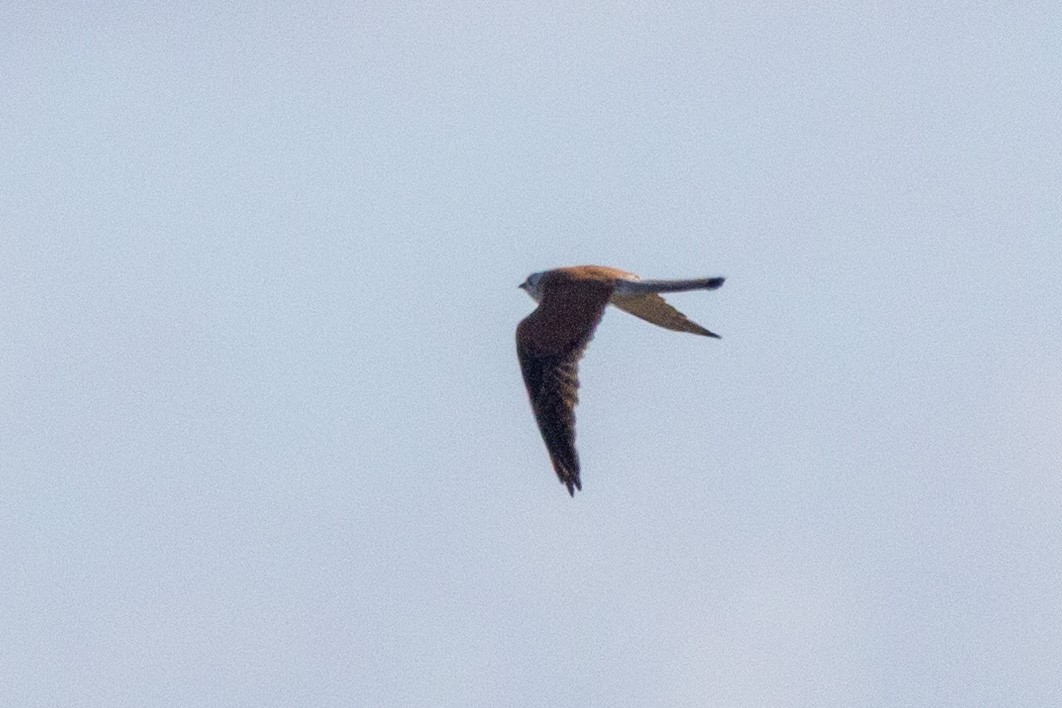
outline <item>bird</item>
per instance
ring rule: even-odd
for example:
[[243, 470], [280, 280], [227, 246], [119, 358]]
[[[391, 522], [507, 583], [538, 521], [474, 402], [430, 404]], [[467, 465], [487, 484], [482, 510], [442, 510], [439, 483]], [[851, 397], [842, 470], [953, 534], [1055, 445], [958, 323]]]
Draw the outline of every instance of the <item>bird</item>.
[[659, 293], [717, 289], [724, 283], [724, 277], [675, 280], [643, 280], [633, 273], [605, 266], [585, 265], [559, 268], [533, 273], [520, 286], [539, 306], [519, 323], [516, 330], [517, 354], [532, 410], [555, 472], [573, 498], [576, 489], [582, 490], [579, 459], [575, 443], [575, 407], [578, 401], [578, 365], [609, 303], [637, 317], [666, 329], [719, 339], [719, 335], [693, 322], [666, 302]]

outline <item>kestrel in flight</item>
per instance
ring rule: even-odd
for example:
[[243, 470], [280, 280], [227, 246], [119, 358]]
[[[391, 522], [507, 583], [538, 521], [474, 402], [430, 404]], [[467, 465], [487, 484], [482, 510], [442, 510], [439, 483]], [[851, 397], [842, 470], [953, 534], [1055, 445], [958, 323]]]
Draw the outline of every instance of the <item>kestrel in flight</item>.
[[637, 317], [667, 329], [718, 338], [716, 334], [691, 321], [665, 301], [658, 293], [719, 288], [725, 280], [721, 277], [680, 280], [642, 280], [636, 275], [613, 268], [589, 265], [555, 269], [532, 274], [520, 286], [538, 303], [538, 307], [518, 325], [516, 332], [517, 353], [533, 411], [556, 473], [571, 495], [581, 487], [579, 459], [575, 445], [574, 408], [578, 400], [578, 364], [609, 303]]

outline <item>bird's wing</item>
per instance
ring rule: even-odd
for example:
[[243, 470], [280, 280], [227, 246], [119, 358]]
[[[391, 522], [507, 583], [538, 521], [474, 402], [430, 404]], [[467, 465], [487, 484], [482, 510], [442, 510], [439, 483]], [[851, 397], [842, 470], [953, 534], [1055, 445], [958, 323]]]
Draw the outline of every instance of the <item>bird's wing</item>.
[[651, 323], [670, 330], [693, 333], [705, 336], [719, 338], [718, 335], [691, 321], [684, 315], [665, 301], [660, 295], [652, 293], [632, 294], [625, 294], [613, 293], [610, 302], [617, 307], [633, 315]]
[[556, 473], [571, 495], [581, 487], [579, 459], [575, 444], [575, 407], [578, 401], [578, 364], [608, 302], [612, 287], [599, 283], [561, 283], [546, 290], [539, 307], [520, 323], [517, 329], [517, 350], [523, 376], [533, 411]]
[[[577, 402], [579, 352], [566, 359], [536, 356], [524, 347], [518, 347], [521, 366], [537, 423], [558, 477], [573, 496], [575, 488], [581, 489], [579, 457], [575, 444], [575, 421], [574, 408]], [[532, 394], [532, 386], [538, 387]]]

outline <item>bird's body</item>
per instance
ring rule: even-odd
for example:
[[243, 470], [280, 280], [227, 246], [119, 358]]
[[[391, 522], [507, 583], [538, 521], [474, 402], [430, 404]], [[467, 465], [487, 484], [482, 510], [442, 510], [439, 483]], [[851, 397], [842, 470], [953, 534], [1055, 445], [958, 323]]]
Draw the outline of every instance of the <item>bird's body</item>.
[[534, 273], [520, 286], [538, 303], [538, 307], [518, 325], [516, 335], [518, 356], [533, 410], [556, 473], [571, 495], [581, 487], [579, 461], [575, 445], [574, 408], [578, 400], [578, 363], [609, 303], [629, 313], [664, 328], [718, 338], [715, 334], [691, 321], [665, 301], [658, 293], [717, 288], [723, 284], [723, 278], [680, 280], [642, 280], [632, 273], [604, 266], [577, 266]]

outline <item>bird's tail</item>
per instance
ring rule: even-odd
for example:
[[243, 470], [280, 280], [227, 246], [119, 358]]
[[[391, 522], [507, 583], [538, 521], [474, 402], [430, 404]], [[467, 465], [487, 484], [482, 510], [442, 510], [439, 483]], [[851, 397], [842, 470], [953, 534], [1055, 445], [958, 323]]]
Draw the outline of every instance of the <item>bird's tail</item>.
[[670, 280], [621, 280], [616, 283], [616, 293], [623, 295], [629, 294], [660, 293], [696, 290], [713, 290], [719, 288], [724, 282], [725, 278], [720, 277], [713, 278]]
[[721, 277], [713, 278], [677, 280], [617, 280], [610, 301], [615, 306], [646, 321], [671, 330], [692, 333], [715, 338], [719, 336], [692, 321], [665, 301], [658, 293], [685, 291], [702, 289], [711, 290], [720, 287], [725, 280]]

